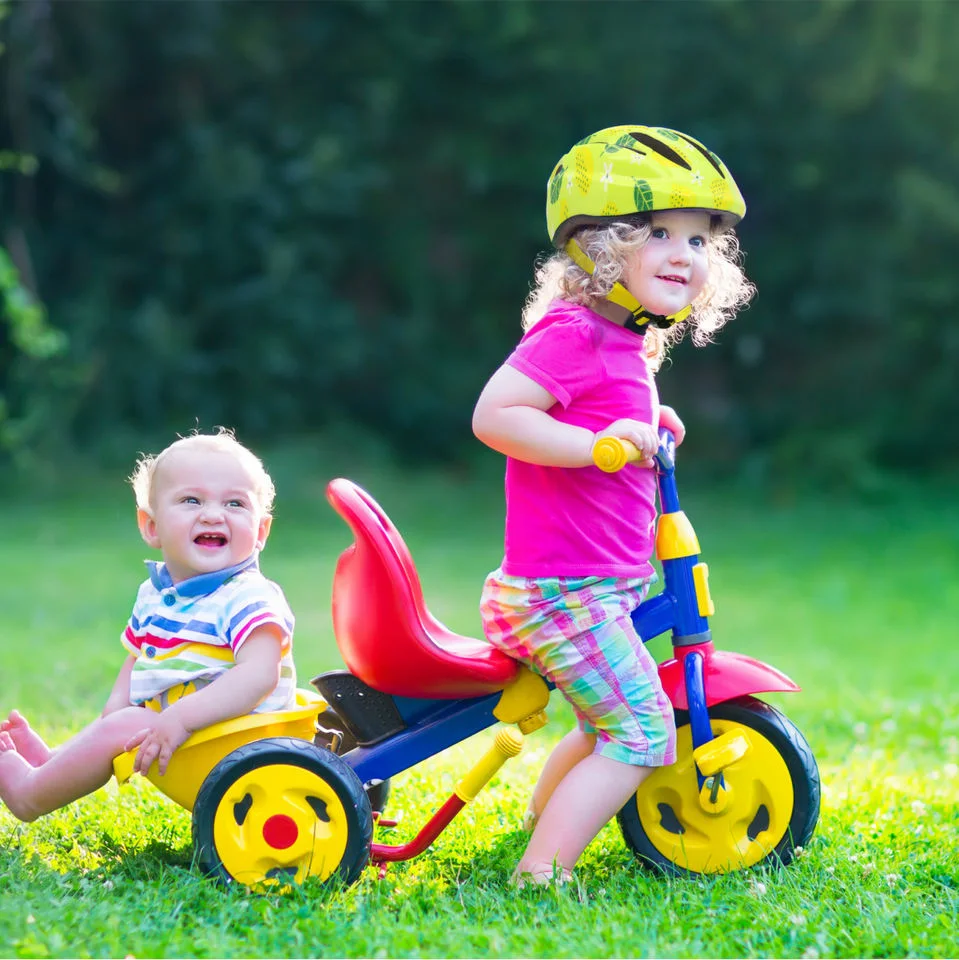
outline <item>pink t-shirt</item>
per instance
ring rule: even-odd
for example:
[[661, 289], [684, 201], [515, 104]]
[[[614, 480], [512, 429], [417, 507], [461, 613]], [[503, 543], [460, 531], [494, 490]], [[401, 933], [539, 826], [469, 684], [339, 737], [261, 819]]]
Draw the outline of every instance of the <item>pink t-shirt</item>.
[[[506, 468], [506, 519], [503, 573], [519, 577], [648, 576], [654, 571], [650, 563], [654, 542], [656, 480], [653, 470], [629, 464], [618, 473], [608, 474], [596, 467], [564, 468], [538, 466], [508, 457]], [[659, 404], [654, 378], [644, 357], [641, 338], [583, 306], [555, 300], [542, 320], [525, 334], [506, 362], [547, 390], [557, 401], [548, 411], [555, 419], [597, 432], [624, 416], [658, 426]]]

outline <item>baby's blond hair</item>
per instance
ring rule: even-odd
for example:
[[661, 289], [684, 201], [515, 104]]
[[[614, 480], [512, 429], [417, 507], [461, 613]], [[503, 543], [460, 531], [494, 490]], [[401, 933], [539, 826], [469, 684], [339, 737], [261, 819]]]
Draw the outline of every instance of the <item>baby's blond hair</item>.
[[[523, 329], [528, 330], [545, 315], [551, 301], [557, 298], [591, 307], [609, 294], [616, 282], [621, 282], [629, 257], [645, 246], [652, 233], [648, 220], [638, 221], [617, 221], [609, 224], [582, 227], [573, 237], [596, 267], [592, 276], [575, 264], [565, 251], [557, 251], [537, 266], [534, 286], [523, 310]], [[694, 344], [703, 345], [712, 340], [713, 334], [745, 306], [755, 293], [755, 287], [746, 277], [742, 268], [743, 257], [735, 233], [714, 228], [711, 232], [707, 250], [709, 271], [706, 285], [694, 302], [688, 319], [665, 330], [648, 326], [644, 341], [647, 356], [656, 369], [660, 366], [670, 346], [689, 332]]]
[[138, 460], [134, 471], [129, 480], [133, 487], [138, 508], [152, 513], [155, 474], [159, 466], [174, 450], [200, 449], [231, 454], [248, 469], [254, 481], [254, 491], [259, 505], [265, 514], [271, 514], [275, 496], [275, 487], [261, 460], [251, 451], [237, 440], [232, 430], [219, 426], [215, 434], [202, 434], [197, 431], [175, 441], [157, 455], [142, 454]]

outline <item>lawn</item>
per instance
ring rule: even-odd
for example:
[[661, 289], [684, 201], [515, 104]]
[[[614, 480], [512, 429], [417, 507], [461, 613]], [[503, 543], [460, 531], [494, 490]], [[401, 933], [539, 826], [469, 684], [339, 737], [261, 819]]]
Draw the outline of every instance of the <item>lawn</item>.
[[[647, 873], [632, 860], [613, 824], [587, 850], [573, 885], [558, 891], [514, 893], [507, 879], [525, 841], [518, 824], [539, 767], [570, 717], [555, 697], [551, 725], [540, 731], [423, 857], [392, 869], [382, 882], [371, 869], [350, 889], [303, 888], [287, 896], [257, 896], [217, 887], [191, 866], [190, 817], [144, 782], [116, 785], [27, 827], [0, 809], [0, 954], [11, 956], [664, 956], [954, 956], [959, 942], [959, 713], [957, 709], [959, 584], [956, 578], [959, 518], [949, 490], [907, 490], [876, 504], [808, 497], [787, 500], [703, 487], [687, 494], [684, 506], [697, 528], [717, 607], [712, 623], [717, 645], [770, 661], [803, 686], [800, 694], [768, 698], [797, 724], [813, 746], [823, 779], [822, 814], [815, 838], [792, 866], [683, 881]], [[118, 641], [148, 554], [133, 525], [132, 497], [113, 474], [108, 480], [80, 480], [71, 494], [6, 491], [0, 513], [0, 596], [4, 633], [0, 663], [0, 712], [16, 706], [56, 743], [97, 715], [123, 654]], [[412, 473], [300, 456], [291, 451], [270, 461], [280, 490], [274, 533], [262, 562], [267, 574], [282, 583], [297, 615], [296, 653], [301, 685], [320, 671], [340, 666], [328, 616], [332, 569], [350, 534], [323, 499], [325, 481], [340, 471], [368, 487], [403, 531], [417, 562], [430, 606], [453, 629], [478, 632], [477, 599], [484, 574], [499, 560], [502, 510], [499, 471]], [[388, 843], [409, 839], [486, 745], [488, 732], [395, 779], [391, 811], [401, 818]], [[652, 644], [659, 657], [669, 650], [662, 638]]]

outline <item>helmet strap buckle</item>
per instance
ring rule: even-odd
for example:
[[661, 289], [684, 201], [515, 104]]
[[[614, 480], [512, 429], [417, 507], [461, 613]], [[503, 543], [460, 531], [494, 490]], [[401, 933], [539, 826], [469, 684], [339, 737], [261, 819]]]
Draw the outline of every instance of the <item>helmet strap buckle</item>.
[[666, 329], [687, 319], [691, 312], [691, 305], [672, 315], [664, 315], [654, 314], [642, 307], [632, 313], [623, 324], [625, 328], [642, 335], [648, 326], [654, 326], [661, 329]]

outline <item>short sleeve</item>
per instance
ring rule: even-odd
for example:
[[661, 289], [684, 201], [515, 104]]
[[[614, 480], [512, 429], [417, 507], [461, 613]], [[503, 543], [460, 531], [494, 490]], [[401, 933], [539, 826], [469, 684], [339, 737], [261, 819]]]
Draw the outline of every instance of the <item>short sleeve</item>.
[[234, 656], [253, 632], [264, 626], [275, 626], [283, 638], [282, 653], [287, 653], [291, 648], [294, 625], [294, 617], [280, 587], [258, 575], [253, 577], [240, 577], [225, 599], [223, 614], [225, 625], [224, 632]]
[[143, 639], [143, 622], [148, 605], [146, 595], [151, 587], [149, 580], [140, 585], [131, 614], [126, 627], [121, 636], [121, 643], [129, 653], [138, 656], [141, 650]]
[[525, 335], [507, 360], [508, 365], [527, 376], [546, 390], [566, 409], [577, 395], [590, 387], [595, 379], [595, 370], [598, 366], [598, 355], [594, 345], [591, 325], [581, 312], [562, 312], [554, 315], [549, 312]]

